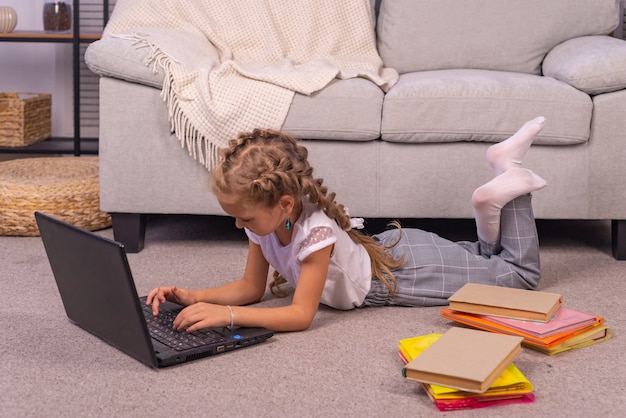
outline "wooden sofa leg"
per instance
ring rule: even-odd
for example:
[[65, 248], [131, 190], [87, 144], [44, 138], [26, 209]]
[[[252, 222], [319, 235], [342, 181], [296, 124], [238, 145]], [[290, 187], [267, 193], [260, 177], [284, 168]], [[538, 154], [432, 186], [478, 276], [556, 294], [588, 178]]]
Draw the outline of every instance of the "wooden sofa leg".
[[146, 220], [146, 215], [131, 213], [111, 213], [113, 227], [114, 239], [123, 244], [127, 253], [139, 253], [144, 247]]
[[626, 220], [612, 220], [612, 245], [613, 255], [615, 259], [620, 260], [626, 260]]

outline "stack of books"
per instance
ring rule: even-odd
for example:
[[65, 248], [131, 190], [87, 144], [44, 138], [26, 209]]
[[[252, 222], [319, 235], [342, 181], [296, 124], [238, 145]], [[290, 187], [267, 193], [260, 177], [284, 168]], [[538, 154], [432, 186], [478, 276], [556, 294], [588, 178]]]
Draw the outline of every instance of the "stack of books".
[[418, 382], [437, 408], [441, 411], [482, 408], [513, 403], [534, 403], [533, 385], [512, 362], [521, 349], [521, 337], [499, 335], [470, 329], [454, 327], [444, 334], [431, 334], [403, 339], [398, 342], [398, 351], [405, 365], [402, 372], [404, 377]]
[[582, 312], [562, 306], [562, 298], [559, 294], [468, 283], [449, 298], [449, 307], [441, 310], [441, 316], [461, 324], [490, 332], [523, 337], [522, 344], [528, 347], [550, 355], [585, 346], [609, 339], [612, 335], [612, 328], [606, 325], [602, 316]]

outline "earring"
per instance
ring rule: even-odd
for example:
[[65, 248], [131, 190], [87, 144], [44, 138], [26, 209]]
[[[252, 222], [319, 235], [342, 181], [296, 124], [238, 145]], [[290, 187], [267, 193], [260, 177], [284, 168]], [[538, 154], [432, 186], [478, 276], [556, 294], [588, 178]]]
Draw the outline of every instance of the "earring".
[[285, 229], [289, 231], [290, 230], [292, 229], [292, 224], [289, 218], [288, 217], [285, 223]]

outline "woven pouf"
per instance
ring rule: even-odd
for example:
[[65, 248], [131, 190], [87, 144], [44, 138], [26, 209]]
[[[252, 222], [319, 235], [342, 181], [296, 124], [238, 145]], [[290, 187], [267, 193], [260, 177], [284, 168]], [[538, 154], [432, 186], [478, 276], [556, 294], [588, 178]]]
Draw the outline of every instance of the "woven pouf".
[[0, 235], [21, 236], [38, 236], [39, 233], [34, 216], [34, 211], [40, 211], [85, 229], [92, 231], [111, 226], [111, 219], [108, 214], [100, 211], [99, 190], [98, 157], [82, 157], [50, 157], [18, 159], [0, 162]]

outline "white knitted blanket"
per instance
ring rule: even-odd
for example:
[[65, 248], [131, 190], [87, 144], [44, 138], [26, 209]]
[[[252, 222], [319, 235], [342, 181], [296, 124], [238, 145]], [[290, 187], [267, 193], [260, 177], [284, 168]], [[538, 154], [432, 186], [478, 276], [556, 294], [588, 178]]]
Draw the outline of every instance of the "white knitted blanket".
[[187, 1], [165, 0], [118, 0], [103, 36], [126, 37], [137, 41], [137, 47], [151, 47], [150, 62], [155, 71], [164, 70], [165, 78], [162, 95], [168, 106], [172, 130], [191, 155], [210, 169], [218, 162], [218, 150], [239, 133], [257, 128], [280, 129], [287, 114], [295, 91], [307, 95], [323, 88], [334, 78], [365, 77], [387, 91], [398, 79], [396, 70], [384, 68], [376, 48], [369, 0], [199, 0]]

